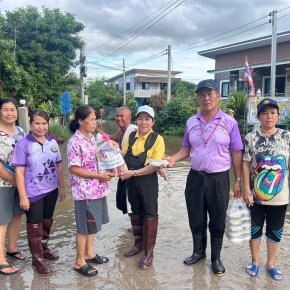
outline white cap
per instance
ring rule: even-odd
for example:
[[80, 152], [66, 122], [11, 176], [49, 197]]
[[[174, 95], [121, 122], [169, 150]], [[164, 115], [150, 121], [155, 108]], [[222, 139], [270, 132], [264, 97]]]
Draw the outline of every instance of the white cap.
[[138, 116], [138, 114], [144, 112], [148, 114], [153, 118], [154, 118], [155, 114], [153, 108], [147, 105], [142, 105], [144, 106], [140, 106], [138, 109], [136, 116]]

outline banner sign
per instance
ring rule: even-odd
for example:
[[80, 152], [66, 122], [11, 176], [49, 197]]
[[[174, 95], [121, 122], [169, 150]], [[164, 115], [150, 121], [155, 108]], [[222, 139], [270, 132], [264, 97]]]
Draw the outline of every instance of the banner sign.
[[[255, 97], [249, 96], [247, 99], [247, 110], [248, 108], [247, 121], [249, 125], [261, 124], [257, 118], [257, 104], [263, 99], [265, 98], [261, 97]], [[285, 124], [285, 119], [286, 117], [290, 118], [290, 98], [286, 97], [276, 97], [272, 99], [276, 100], [279, 106], [279, 114], [280, 112], [278, 124], [282, 124], [281, 125]]]

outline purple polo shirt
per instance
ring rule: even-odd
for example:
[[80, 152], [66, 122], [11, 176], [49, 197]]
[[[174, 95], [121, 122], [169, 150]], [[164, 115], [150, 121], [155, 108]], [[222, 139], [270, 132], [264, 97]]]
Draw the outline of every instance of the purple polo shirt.
[[236, 120], [219, 109], [216, 115], [207, 123], [204, 119], [201, 113], [199, 113], [188, 119], [185, 130], [182, 147], [190, 148], [190, 164], [192, 169], [196, 171], [204, 171], [208, 173], [213, 173], [226, 171], [230, 169], [232, 164], [231, 153], [233, 151], [238, 151], [243, 149], [243, 145]]
[[26, 137], [20, 140], [16, 145], [13, 156], [12, 163], [13, 167], [25, 167], [25, 182], [28, 199], [32, 202], [39, 200], [58, 187], [58, 177], [56, 165], [62, 161], [58, 145], [56, 141], [47, 135], [44, 145], [38, 142], [30, 132]]

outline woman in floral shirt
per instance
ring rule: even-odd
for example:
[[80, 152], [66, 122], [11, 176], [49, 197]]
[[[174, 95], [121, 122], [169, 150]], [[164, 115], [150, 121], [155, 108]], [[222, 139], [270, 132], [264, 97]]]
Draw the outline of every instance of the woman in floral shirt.
[[91, 276], [95, 275], [99, 272], [88, 263], [100, 264], [107, 263], [110, 259], [95, 254], [93, 247], [94, 236], [101, 229], [101, 225], [109, 222], [106, 196], [109, 191], [108, 183], [114, 175], [110, 173], [99, 173], [97, 168], [96, 151], [97, 147], [95, 138], [92, 134], [97, 130], [96, 115], [94, 109], [88, 106], [81, 106], [76, 110], [75, 119], [70, 122], [70, 129], [74, 134], [68, 143], [67, 148], [68, 164], [69, 168], [71, 189], [75, 207], [75, 215], [77, 230], [76, 242], [77, 244], [77, 255], [74, 267], [75, 271], [85, 276]]
[[15, 187], [15, 181], [14, 170], [11, 164], [15, 144], [24, 137], [24, 132], [20, 127], [14, 126], [18, 116], [16, 104], [15, 100], [11, 99], [1, 99], [0, 102], [0, 274], [8, 275], [18, 272], [18, 269], [9, 265], [5, 257], [4, 250], [6, 232], [8, 231], [8, 249], [7, 255], [16, 259], [23, 260], [26, 255], [24, 252], [19, 252], [17, 248], [17, 242], [19, 235], [21, 224], [21, 217], [24, 212], [20, 207], [18, 193]]

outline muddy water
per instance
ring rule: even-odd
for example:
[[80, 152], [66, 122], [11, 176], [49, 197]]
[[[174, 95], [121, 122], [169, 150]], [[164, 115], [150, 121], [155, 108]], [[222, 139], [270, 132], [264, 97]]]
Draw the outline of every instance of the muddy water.
[[[225, 238], [222, 256], [226, 271], [226, 275], [220, 278], [213, 275], [210, 266], [210, 249], [207, 250], [207, 258], [194, 266], [184, 266], [182, 262], [184, 258], [192, 253], [192, 243], [183, 193], [187, 174], [189, 170], [187, 163], [183, 162], [176, 167], [167, 171], [169, 181], [159, 180], [160, 189], [159, 194], [159, 230], [155, 250], [154, 267], [146, 271], [139, 270], [137, 267], [141, 254], [135, 257], [125, 259], [122, 254], [131, 245], [133, 240], [131, 235], [127, 233], [127, 229], [130, 225], [128, 217], [115, 208], [115, 193], [117, 178], [111, 182], [112, 192], [108, 198], [110, 217], [110, 223], [104, 226], [102, 231], [98, 233], [95, 242], [96, 253], [109, 257], [110, 263], [96, 267], [100, 273], [96, 277], [86, 278], [79, 275], [72, 270], [75, 256], [75, 226], [73, 204], [68, 192], [68, 198], [63, 204], [58, 204], [54, 216], [55, 221], [50, 246], [60, 253], [59, 262], [50, 263], [55, 273], [49, 277], [43, 277], [34, 272], [30, 265], [31, 261], [30, 254], [24, 262], [11, 261], [12, 264], [18, 266], [20, 270], [19, 274], [10, 277], [0, 276], [0, 289], [13, 289], [17, 290], [28, 289], [151, 289], [265, 289], [289, 289], [290, 271], [289, 263], [290, 259], [289, 249], [290, 237], [290, 219], [288, 211], [282, 243], [278, 258], [278, 264], [287, 278], [281, 283], [274, 283], [267, 274], [264, 266], [266, 259], [265, 238], [261, 251], [261, 267], [258, 279], [251, 279], [245, 276], [243, 268], [250, 262], [250, 253], [247, 243], [241, 244], [234, 244]], [[168, 154], [175, 152], [181, 143], [181, 138], [166, 138], [167, 150]], [[25, 231], [23, 227], [20, 242], [20, 248], [28, 251]], [[61, 151], [65, 153], [65, 146], [61, 145]]]

